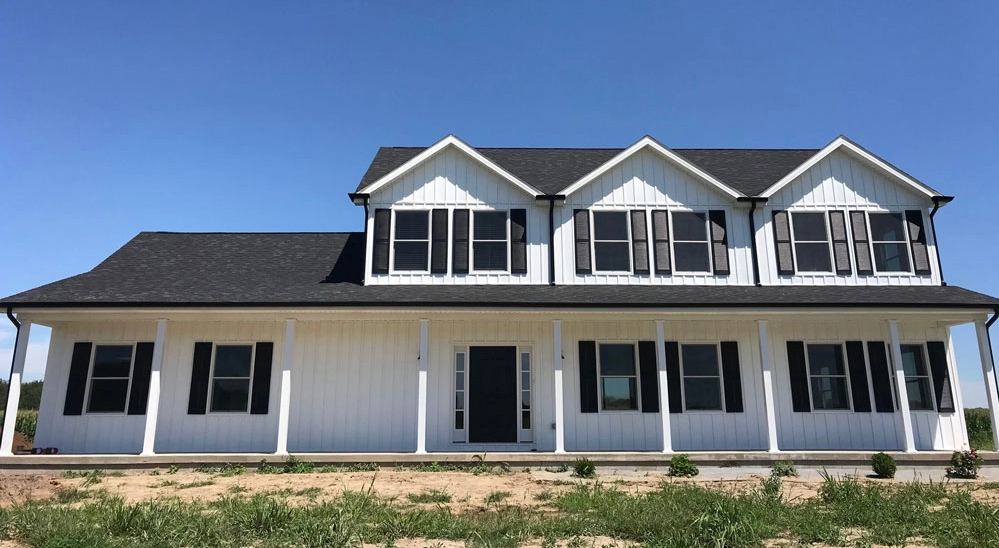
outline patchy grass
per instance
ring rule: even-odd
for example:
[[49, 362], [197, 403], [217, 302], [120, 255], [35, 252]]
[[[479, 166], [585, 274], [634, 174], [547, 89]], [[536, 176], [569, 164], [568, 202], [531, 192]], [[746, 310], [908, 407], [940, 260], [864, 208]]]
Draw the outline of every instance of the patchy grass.
[[413, 493], [407, 495], [408, 500], [414, 503], [450, 503], [452, 499], [451, 495], [445, 491], [441, 490], [433, 490], [423, 493]]
[[624, 543], [666, 548], [690, 546], [757, 547], [772, 539], [785, 539], [791, 545], [825, 544], [854, 546], [923, 544], [949, 548], [999, 545], [999, 510], [972, 499], [967, 488], [937, 483], [872, 483], [826, 477], [818, 496], [803, 501], [783, 498], [779, 489], [759, 487], [745, 492], [727, 492], [686, 483], [665, 481], [651, 492], [631, 493], [598, 483], [579, 484], [563, 493], [547, 492], [545, 508], [499, 503], [511, 495], [500, 490], [489, 494], [487, 508], [461, 513], [444, 506], [414, 506], [378, 496], [373, 490], [347, 492], [331, 498], [291, 505], [283, 492], [242, 496], [224, 495], [216, 501], [183, 501], [167, 497], [133, 504], [106, 493], [88, 497], [81, 493], [60, 494], [46, 501], [30, 500], [0, 509], [0, 537], [29, 546], [318, 546], [394, 545], [400, 539], [424, 538], [462, 542], [472, 548], [511, 548], [522, 543], [573, 545], [580, 537], [608, 537]]
[[176, 485], [176, 489], [180, 490], [185, 489], [189, 489], [208, 486], [214, 485], [216, 482], [213, 480], [203, 480], [199, 481], [195, 481], [187, 483]]

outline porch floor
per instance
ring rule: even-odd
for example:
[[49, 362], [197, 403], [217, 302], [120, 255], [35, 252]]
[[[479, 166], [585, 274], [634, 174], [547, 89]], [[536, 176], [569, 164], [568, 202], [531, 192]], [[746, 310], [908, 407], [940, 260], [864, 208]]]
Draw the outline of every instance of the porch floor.
[[[514, 468], [560, 465], [582, 457], [590, 459], [598, 466], [652, 469], [668, 467], [670, 456], [681, 453], [631, 452], [573, 452], [562, 454], [547, 452], [506, 452], [480, 453], [436, 452], [427, 454], [405, 453], [294, 453], [295, 458], [320, 464], [375, 463], [382, 467], [409, 466], [434, 462], [471, 465], [481, 460], [491, 463], [504, 463]], [[251, 466], [266, 460], [271, 463], [283, 462], [288, 456], [269, 453], [174, 453], [147, 456], [130, 454], [72, 455], [17, 455], [0, 457], [0, 470], [135, 469], [146, 469], [171, 466], [192, 467], [230, 463]], [[762, 451], [709, 451], [687, 453], [693, 462], [705, 466], [729, 467], [746, 466], [768, 466], [775, 461], [790, 461], [807, 466], [844, 466], [869, 467], [871, 455], [877, 451], [792, 451], [773, 453]], [[913, 453], [886, 451], [902, 466], [946, 466], [950, 459], [952, 451], [921, 451]], [[998, 453], [981, 451], [987, 463], [993, 462]]]

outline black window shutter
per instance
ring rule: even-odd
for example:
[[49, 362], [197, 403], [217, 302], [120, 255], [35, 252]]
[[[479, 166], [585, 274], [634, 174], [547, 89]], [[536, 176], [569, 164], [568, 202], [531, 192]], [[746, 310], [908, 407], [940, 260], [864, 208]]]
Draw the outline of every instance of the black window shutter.
[[804, 343], [800, 341], [787, 341], [787, 355], [791, 388], [792, 406], [794, 412], [810, 412], [811, 408], [808, 385], [808, 376], [806, 367]]
[[671, 263], [669, 237], [668, 212], [664, 210], [657, 210], [652, 212], [653, 237], [655, 269], [656, 274], [671, 274]]
[[955, 411], [953, 396], [949, 374], [946, 348], [944, 342], [934, 341], [928, 341], [927, 346], [935, 393], [937, 406], [937, 410], [942, 413], [947, 413]]
[[273, 342], [258, 342], [256, 345], [253, 376], [253, 383], [251, 389], [250, 414], [268, 414], [270, 392], [270, 386], [272, 374], [273, 350], [274, 346]]
[[64, 405], [64, 415], [82, 415], [88, 373], [93, 345], [89, 342], [76, 342], [74, 346], [71, 360], [69, 377]]
[[781, 210], [775, 210], [773, 213], [773, 230], [775, 242], [778, 272], [781, 275], [790, 275], [794, 274], [793, 250], [790, 233], [789, 215], [787, 211]]
[[195, 342], [189, 398], [188, 414], [197, 415], [206, 414], [208, 398], [209, 381], [213, 348], [213, 342]]
[[376, 209], [374, 218], [373, 241], [373, 255], [372, 274], [387, 274], [389, 271], [389, 255], [391, 224], [391, 210], [387, 209]]
[[852, 268], [849, 250], [848, 235], [846, 224], [845, 211], [829, 211], [835, 269], [837, 274], [852, 274]]
[[646, 216], [645, 210], [630, 211], [630, 215], [632, 238], [633, 273], [637, 274], [649, 274], [650, 270], [649, 266], [648, 251], [648, 234]]
[[856, 412], [871, 412], [871, 402], [868, 387], [867, 366], [864, 354], [863, 342], [859, 341], [846, 341], [846, 348], [850, 380], [853, 402], [853, 410]]
[[453, 215], [453, 239], [452, 262], [452, 272], [455, 274], [467, 274], [469, 271], [469, 210], [465, 209], [455, 209]]
[[925, 232], [924, 228], [922, 211], [918, 210], [907, 210], [905, 214], [908, 226], [912, 255], [916, 275], [924, 275], [931, 273]]
[[589, 214], [588, 210], [582, 209], [574, 210], [575, 258], [576, 274], [588, 274], [592, 273], [590, 252], [590, 241]]
[[596, 363], [596, 343], [593, 341], [579, 341], [578, 345], [579, 353], [580, 408], [581, 413], [598, 413], [597, 361]]
[[683, 409], [680, 370], [680, 354], [679, 343], [674, 341], [665, 341], [665, 346], [667, 377], [667, 387], [669, 403], [669, 413], [682, 413]]
[[154, 345], [154, 342], [140, 342], [136, 344], [135, 354], [127, 412], [130, 415], [142, 415], [146, 413]]
[[527, 218], [526, 209], [514, 209], [510, 211], [511, 229], [510, 249], [511, 263], [511, 272], [514, 274], [522, 274], [527, 273], [527, 247], [526, 228]]
[[447, 209], [434, 209], [432, 212], [432, 220], [431, 269], [431, 273], [447, 273], [448, 237], [448, 219], [449, 213]]
[[711, 231], [710, 237], [711, 237], [714, 266], [714, 274], [719, 275], [730, 275], [728, 251], [728, 244], [726, 224], [726, 216], [724, 210], [709, 210], [709, 216]]
[[868, 349], [868, 357], [870, 362], [871, 378], [875, 401], [875, 408], [877, 412], [885, 412], [890, 413], [894, 412], [894, 398], [892, 390], [891, 375], [887, 358], [885, 342], [870, 341], [867, 343]]
[[725, 405], [726, 412], [744, 412], [738, 344], [739, 343], [732, 341], [721, 342], [721, 354], [723, 378], [724, 379]]
[[642, 412], [651, 413], [658, 413], [660, 410], [659, 404], [658, 371], [655, 343], [651, 341], [640, 341], [638, 344], [639, 364], [641, 389]]
[[857, 273], [861, 275], [868, 275], [873, 273], [871, 249], [866, 222], [866, 214], [863, 212], [850, 212], [850, 217], [856, 257]]

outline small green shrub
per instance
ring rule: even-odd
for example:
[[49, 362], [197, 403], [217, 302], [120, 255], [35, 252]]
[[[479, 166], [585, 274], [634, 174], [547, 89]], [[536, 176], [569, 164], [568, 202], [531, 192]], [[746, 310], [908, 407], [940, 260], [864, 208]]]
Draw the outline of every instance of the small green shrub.
[[951, 466], [946, 468], [947, 476], [952, 477], [972, 479], [977, 477], [980, 468], [983, 460], [977, 453], [975, 447], [967, 451], [954, 451], [951, 458]]
[[358, 463], [354, 463], [348, 466], [346, 470], [350, 472], [374, 472], [379, 471], [380, 468], [378, 464], [370, 462], [364, 463], [360, 462]]
[[584, 458], [579, 458], [574, 461], [572, 466], [573, 470], [573, 476], [581, 478], [592, 478], [596, 476], [596, 468], [594, 462], [588, 458], [582, 457]]
[[771, 466], [771, 477], [794, 477], [798, 476], [797, 470], [795, 464], [790, 461], [776, 461]]
[[674, 477], [693, 477], [699, 475], [699, 469], [696, 464], [690, 461], [688, 454], [680, 454], [672, 457], [670, 463], [668, 474]]
[[761, 488], [760, 493], [765, 500], [772, 501], [782, 501], [782, 476], [772, 473], [769, 477], [761, 480]]
[[290, 455], [286, 461], [284, 467], [284, 473], [295, 474], [311, 473], [315, 471], [315, 464], [312, 462], [298, 460], [294, 455]]
[[179, 465], [175, 464], [171, 464], [167, 472], [167, 474], [171, 475], [176, 474], [179, 470], [180, 469]]
[[893, 478], [897, 470], [897, 465], [895, 459], [891, 456], [883, 452], [878, 453], [873, 455], [871, 460], [872, 464], [872, 469], [875, 475], [880, 478]]
[[569, 466], [567, 463], [563, 463], [556, 467], [547, 467], [543, 469], [547, 472], [554, 473], [563, 473], [569, 471]]

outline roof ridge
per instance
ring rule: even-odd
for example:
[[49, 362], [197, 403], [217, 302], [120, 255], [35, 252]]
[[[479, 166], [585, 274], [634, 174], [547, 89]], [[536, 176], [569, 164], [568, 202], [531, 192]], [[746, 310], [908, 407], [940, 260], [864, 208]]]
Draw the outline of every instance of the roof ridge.
[[178, 231], [141, 231], [140, 234], [161, 234], [184, 235], [218, 235], [222, 234], [241, 235], [289, 235], [302, 234], [331, 235], [340, 235], [363, 234], [363, 231], [275, 231], [271, 232], [259, 231], [194, 231], [190, 232]]
[[[671, 150], [698, 150], [721, 151], [793, 151], [795, 152], [818, 151], [822, 149], [813, 147], [803, 148], [765, 147], [761, 148], [751, 147], [685, 147], [667, 147]], [[474, 149], [479, 150], [485, 149], [500, 150], [565, 150], [588, 151], [622, 151], [627, 149], [627, 147], [509, 147], [487, 146], [475, 146]], [[430, 147], [406, 146], [389, 146], [379, 148], [395, 150], [424, 150]]]

